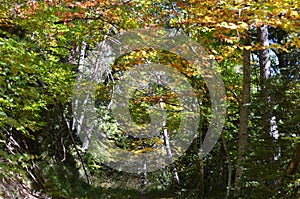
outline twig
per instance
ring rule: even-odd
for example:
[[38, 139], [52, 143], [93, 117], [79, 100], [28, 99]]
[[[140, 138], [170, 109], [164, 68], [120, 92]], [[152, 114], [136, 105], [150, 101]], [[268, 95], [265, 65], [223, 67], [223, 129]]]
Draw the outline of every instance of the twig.
[[73, 144], [77, 154], [81, 162], [84, 172], [85, 175], [87, 180], [87, 183], [90, 184], [90, 181], [88, 173], [83, 160], [82, 156], [79, 151], [79, 150], [76, 145], [76, 143], [72, 134], [72, 131], [70, 130], [70, 126], [68, 122], [66, 117], [62, 108], [63, 107], [62, 104], [58, 104], [61, 106], [61, 111], [62, 117], [67, 128], [69, 134], [71, 138], [72, 144]]

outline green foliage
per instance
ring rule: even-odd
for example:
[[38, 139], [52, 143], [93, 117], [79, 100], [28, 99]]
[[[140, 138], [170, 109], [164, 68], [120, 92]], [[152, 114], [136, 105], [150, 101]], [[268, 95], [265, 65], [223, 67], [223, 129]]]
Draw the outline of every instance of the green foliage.
[[[177, 198], [225, 198], [228, 177], [228, 166], [230, 162], [234, 173], [238, 152], [239, 111], [242, 92], [242, 50], [246, 49], [252, 52], [251, 65], [251, 98], [249, 124], [249, 140], [242, 194], [242, 198], [299, 198], [299, 166], [293, 176], [286, 176], [286, 169], [294, 155], [295, 144], [299, 142], [299, 106], [300, 102], [299, 75], [299, 1], [281, 1], [264, 2], [252, 1], [176, 1], [147, 1], [143, 0], [125, 1], [16, 1], [3, 0], [0, 6], [0, 179], [12, 186], [16, 180], [23, 185], [30, 178], [34, 189], [44, 192], [53, 197], [62, 198], [153, 198], [161, 196]], [[92, 154], [85, 151], [73, 127], [71, 97], [83, 43], [87, 43], [87, 51], [91, 50], [103, 40], [124, 29], [159, 26], [178, 29], [200, 43], [220, 65], [219, 69], [227, 91], [227, 115], [224, 130], [225, 143], [220, 140], [208, 156], [200, 161], [198, 154], [211, 118], [211, 104], [208, 90], [203, 79], [188, 62], [175, 54], [158, 49], [137, 49], [117, 59], [112, 67], [113, 76], [117, 80], [133, 66], [138, 66], [147, 62], [158, 63], [172, 67], [184, 75], [192, 86], [201, 106], [201, 119], [199, 123], [198, 136], [184, 156], [168, 167], [152, 173], [145, 174], [129, 174], [115, 171], [102, 164], [108, 152], [101, 148], [101, 143], [94, 143], [100, 149], [98, 154]], [[159, 136], [150, 139], [138, 139], [128, 136], [112, 116], [107, 107], [111, 100], [111, 96], [115, 82], [99, 83], [96, 92], [96, 104], [101, 122], [101, 129], [116, 146], [137, 153], [144, 153], [165, 141]], [[145, 125], [151, 122], [151, 105], [158, 105], [158, 98], [164, 97], [164, 107], [167, 118], [166, 128], [170, 131], [171, 138], [178, 131], [181, 119], [179, 99], [167, 88], [153, 83], [152, 88], [157, 95], [151, 97], [149, 89], [138, 90], [130, 97], [130, 112], [134, 122], [140, 125]], [[271, 42], [272, 77], [265, 83], [272, 91], [270, 98], [271, 105], [266, 104], [261, 97], [258, 50], [262, 49], [256, 38], [257, 27], [263, 24], [269, 25], [269, 38]], [[278, 131], [278, 140], [262, 132], [270, 115], [275, 117]], [[178, 172], [180, 180], [179, 185], [174, 179], [174, 167]], [[224, 150], [224, 144], [229, 148], [230, 160]], [[88, 184], [85, 174], [91, 180]], [[245, 46], [247, 38], [251, 42]]]

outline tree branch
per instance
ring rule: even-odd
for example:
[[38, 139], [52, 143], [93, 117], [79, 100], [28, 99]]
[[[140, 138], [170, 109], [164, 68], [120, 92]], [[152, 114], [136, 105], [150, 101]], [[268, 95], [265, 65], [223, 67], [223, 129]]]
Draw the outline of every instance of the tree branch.
[[61, 112], [63, 120], [67, 128], [69, 134], [71, 138], [72, 143], [74, 146], [76, 152], [79, 158], [83, 168], [85, 176], [87, 180], [87, 183], [90, 184], [90, 181], [88, 173], [84, 163], [83, 158], [79, 151], [79, 150], [76, 145], [76, 143], [73, 136], [73, 132], [69, 129], [71, 128], [69, 124], [62, 108], [63, 108], [62, 104], [60, 102], [59, 104], [61, 107]]
[[298, 145], [294, 154], [294, 156], [291, 161], [288, 168], [287, 173], [288, 175], [292, 175], [296, 173], [295, 172], [300, 161], [300, 143], [298, 143]]

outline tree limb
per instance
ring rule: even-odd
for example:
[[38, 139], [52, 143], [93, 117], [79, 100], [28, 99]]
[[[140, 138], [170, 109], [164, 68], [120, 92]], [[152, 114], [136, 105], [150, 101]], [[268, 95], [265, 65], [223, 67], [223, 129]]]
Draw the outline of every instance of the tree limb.
[[287, 172], [288, 175], [292, 175], [296, 173], [295, 172], [300, 161], [300, 143], [298, 143], [296, 150], [292, 159], [289, 165]]

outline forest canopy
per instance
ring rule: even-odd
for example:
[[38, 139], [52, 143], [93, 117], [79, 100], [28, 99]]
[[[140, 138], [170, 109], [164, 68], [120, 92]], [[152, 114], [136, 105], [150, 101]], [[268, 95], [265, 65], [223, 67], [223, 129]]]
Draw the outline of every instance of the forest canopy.
[[[187, 0], [183, 1], [149, 0], [1, 0], [0, 9], [0, 198], [7, 198], [300, 198], [300, 85], [299, 81], [300, 67], [300, 2], [287, 0], [250, 1], [236, 0]], [[132, 172], [120, 169], [116, 166], [117, 158], [109, 158], [113, 150], [105, 148], [105, 144], [135, 157], [147, 157], [145, 161], [129, 162], [127, 166]], [[210, 138], [213, 121], [222, 121], [216, 125], [222, 129]], [[158, 169], [157, 157], [151, 154], [162, 155], [167, 163]], [[205, 156], [201, 155], [206, 141], [211, 139], [212, 144]], [[96, 124], [89, 121], [91, 109], [97, 120]], [[124, 85], [135, 87], [125, 95]], [[211, 86], [208, 79], [214, 79], [218, 84]], [[96, 128], [100, 133], [96, 135], [89, 133]], [[186, 148], [175, 145], [186, 141]], [[202, 63], [202, 71], [197, 70], [197, 64]], [[101, 137], [104, 141], [90, 142]], [[151, 124], [155, 124], [158, 128], [154, 131]], [[126, 109], [121, 109], [124, 105], [128, 105]], [[118, 109], [118, 115], [112, 112]], [[138, 126], [138, 131], [131, 129]]]

